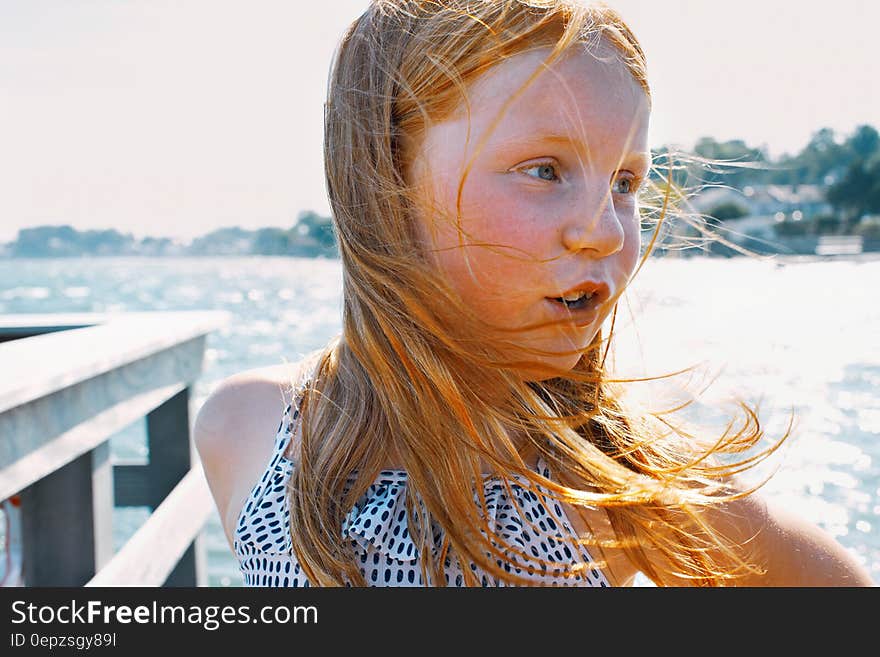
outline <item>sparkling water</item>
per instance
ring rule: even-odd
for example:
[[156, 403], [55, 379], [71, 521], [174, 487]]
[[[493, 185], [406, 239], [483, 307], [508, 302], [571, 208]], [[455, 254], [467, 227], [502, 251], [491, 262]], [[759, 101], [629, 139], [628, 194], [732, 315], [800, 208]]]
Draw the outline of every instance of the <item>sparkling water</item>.
[[[876, 581], [880, 582], [880, 305], [876, 289], [880, 278], [880, 258], [727, 259], [650, 259], [621, 300], [614, 327], [613, 371], [620, 377], [656, 376], [693, 367], [689, 372], [654, 382], [629, 384], [634, 396], [657, 410], [684, 399], [694, 400], [681, 417], [718, 430], [737, 414], [734, 399], [739, 398], [758, 408], [764, 430], [771, 441], [785, 433], [792, 410], [796, 419], [792, 438], [765, 466], [778, 469], [764, 489], [765, 495], [828, 530], [864, 564]], [[0, 313], [227, 310], [233, 321], [208, 336], [204, 372], [192, 391], [192, 418], [212, 388], [226, 376], [250, 368], [295, 361], [340, 332], [342, 270], [337, 260], [263, 256], [259, 257], [35, 259], [0, 260]], [[204, 527], [209, 586], [239, 586], [242, 581], [215, 512]], [[146, 455], [143, 420], [112, 437], [113, 456], [131, 458]], [[117, 550], [148, 516], [148, 508], [115, 511], [115, 540]]]

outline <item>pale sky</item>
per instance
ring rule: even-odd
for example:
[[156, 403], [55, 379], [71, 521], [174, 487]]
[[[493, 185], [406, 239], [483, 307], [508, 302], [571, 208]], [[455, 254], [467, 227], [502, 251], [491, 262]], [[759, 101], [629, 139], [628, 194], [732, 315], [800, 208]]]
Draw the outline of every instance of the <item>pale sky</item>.
[[[322, 109], [331, 54], [346, 25], [368, 5], [367, 0], [237, 0], [0, 0], [0, 242], [14, 239], [20, 227], [68, 223], [79, 229], [113, 228], [136, 235], [188, 239], [221, 227], [290, 227], [302, 209], [328, 214], [322, 163]], [[628, 22], [646, 51], [654, 100], [650, 145], [674, 144], [689, 149], [699, 137], [742, 138], [753, 147], [765, 146], [772, 156], [801, 149], [817, 129], [830, 126], [841, 140], [862, 123], [880, 128], [880, 52], [876, 44], [880, 4], [874, 0], [736, 0], [607, 0]]]

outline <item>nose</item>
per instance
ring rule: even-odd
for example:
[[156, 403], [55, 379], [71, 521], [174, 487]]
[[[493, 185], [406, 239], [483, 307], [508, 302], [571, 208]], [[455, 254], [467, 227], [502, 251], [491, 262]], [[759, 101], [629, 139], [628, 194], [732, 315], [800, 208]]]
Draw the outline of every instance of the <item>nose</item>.
[[591, 195], [593, 200], [576, 203], [566, 218], [562, 232], [563, 247], [572, 252], [586, 250], [594, 252], [594, 257], [606, 257], [623, 250], [625, 234], [623, 226], [617, 215], [609, 187], [606, 185], [596, 190]]

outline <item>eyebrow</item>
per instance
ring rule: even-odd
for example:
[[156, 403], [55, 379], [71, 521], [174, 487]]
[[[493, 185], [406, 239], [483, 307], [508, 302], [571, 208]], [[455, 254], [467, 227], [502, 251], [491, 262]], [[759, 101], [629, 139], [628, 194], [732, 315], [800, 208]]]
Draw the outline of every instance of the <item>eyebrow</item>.
[[[558, 144], [562, 146], [570, 146], [574, 144], [582, 147], [585, 152], [589, 153], [589, 148], [578, 139], [574, 139], [567, 135], [550, 131], [546, 132], [536, 131], [531, 134], [517, 140], [521, 143], [529, 144], [548, 143]], [[653, 161], [651, 152], [634, 151], [622, 159], [620, 163], [629, 162], [636, 162], [646, 172], [650, 170]]]

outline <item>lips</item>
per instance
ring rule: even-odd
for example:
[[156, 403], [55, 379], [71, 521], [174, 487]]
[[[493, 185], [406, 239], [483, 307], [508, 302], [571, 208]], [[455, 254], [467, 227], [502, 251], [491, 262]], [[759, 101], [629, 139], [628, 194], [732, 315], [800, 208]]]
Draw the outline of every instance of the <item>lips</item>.
[[[610, 289], [607, 284], [596, 281], [583, 281], [565, 292], [561, 293], [559, 298], [547, 297], [547, 301], [554, 316], [561, 320], [572, 323], [581, 328], [593, 325], [599, 318], [601, 309], [610, 296]], [[569, 296], [573, 296], [579, 292], [585, 292], [593, 296], [573, 303], [565, 303], [560, 297]]]
[[604, 304], [610, 296], [610, 289], [607, 283], [597, 281], [587, 280], [581, 282], [558, 295], [546, 298], [553, 300], [560, 298], [573, 296], [581, 291], [592, 295], [590, 302], [591, 306]]

